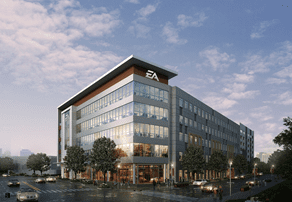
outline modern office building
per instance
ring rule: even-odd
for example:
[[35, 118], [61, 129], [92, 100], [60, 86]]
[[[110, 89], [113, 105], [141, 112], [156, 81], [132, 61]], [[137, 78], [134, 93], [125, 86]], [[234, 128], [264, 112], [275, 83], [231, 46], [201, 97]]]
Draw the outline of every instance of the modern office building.
[[254, 131], [253, 131], [244, 125], [240, 123], [240, 154], [242, 154], [246, 157], [249, 162], [254, 159]]
[[267, 163], [269, 158], [271, 155], [271, 153], [260, 152], [255, 156], [260, 159], [260, 161]]
[[29, 155], [33, 154], [30, 150], [26, 149], [22, 149], [20, 152], [20, 156], [31, 156]]
[[[187, 147], [192, 144], [203, 149], [205, 158], [207, 162], [214, 151], [221, 150], [228, 158], [232, 158], [241, 152], [240, 141], [240, 126], [218, 112], [179, 88], [168, 85], [170, 79], [178, 75], [175, 71], [157, 65], [135, 56], [131, 56], [125, 60], [62, 104], [58, 108], [58, 161], [61, 167], [61, 177], [73, 177], [73, 173], [66, 170], [63, 161], [68, 146], [78, 145], [84, 149], [88, 156], [95, 140], [103, 136], [113, 139], [119, 148], [123, 149], [129, 157], [123, 157], [119, 171], [119, 177], [135, 184], [150, 182], [152, 177], [162, 181], [166, 178], [172, 178], [176, 181], [186, 177], [186, 172], [182, 170], [181, 158]], [[80, 177], [95, 179], [103, 178], [100, 172], [96, 173], [89, 167]], [[107, 180], [116, 180], [118, 175], [107, 172]], [[192, 175], [197, 178], [209, 177], [211, 171], [207, 171], [205, 176], [199, 175]], [[245, 130], [252, 131], [245, 126]]]

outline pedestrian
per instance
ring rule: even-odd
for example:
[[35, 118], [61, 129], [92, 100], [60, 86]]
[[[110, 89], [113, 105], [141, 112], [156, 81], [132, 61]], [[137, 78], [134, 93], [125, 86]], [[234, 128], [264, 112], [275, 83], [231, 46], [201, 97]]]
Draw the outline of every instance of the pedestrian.
[[156, 182], [153, 178], [153, 188], [155, 191]]
[[218, 192], [219, 195], [219, 201], [222, 202], [223, 196], [223, 191], [222, 186], [219, 186], [219, 191], [218, 189], [219, 193]]
[[213, 191], [215, 192], [214, 193], [213, 202], [217, 202], [217, 193], [218, 189]]
[[170, 181], [171, 180], [167, 179], [168, 188], [170, 185]]

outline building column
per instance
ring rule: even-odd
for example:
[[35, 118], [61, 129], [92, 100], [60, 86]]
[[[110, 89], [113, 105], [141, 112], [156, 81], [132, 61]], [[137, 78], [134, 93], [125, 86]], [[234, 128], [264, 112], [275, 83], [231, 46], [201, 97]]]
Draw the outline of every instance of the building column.
[[136, 176], [135, 172], [136, 166], [137, 165], [133, 164], [133, 184], [135, 184], [135, 180]]
[[107, 182], [109, 182], [109, 171], [107, 171]]
[[137, 163], [137, 185], [139, 182], [139, 165]]
[[165, 183], [166, 175], [166, 164], [162, 165], [164, 166], [163, 169], [163, 180]]

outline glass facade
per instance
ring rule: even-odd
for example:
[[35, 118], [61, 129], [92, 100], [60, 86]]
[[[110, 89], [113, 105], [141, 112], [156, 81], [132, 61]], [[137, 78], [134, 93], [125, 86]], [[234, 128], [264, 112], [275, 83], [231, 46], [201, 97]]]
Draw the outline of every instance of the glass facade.
[[155, 118], [153, 119], [168, 121], [168, 109], [158, 107], [146, 104], [135, 102], [134, 103], [134, 115], [137, 116], [141, 116], [147, 118]]
[[168, 146], [166, 145], [147, 144], [143, 143], [134, 143], [134, 156], [147, 157], [160, 157], [167, 158], [168, 156]]
[[168, 103], [168, 91], [162, 90], [162, 89], [151, 86], [134, 81], [134, 95], [135, 95], [151, 99], [163, 102]]
[[166, 127], [155, 125], [139, 123], [135, 123], [134, 126], [134, 133], [136, 136], [145, 137], [155, 138], [159, 138], [163, 139], [164, 138], [168, 138], [169, 136], [168, 131], [168, 127]]
[[70, 144], [70, 110], [69, 110], [65, 112], [64, 115], [64, 122], [65, 126], [64, 130], [65, 134], [65, 151]]

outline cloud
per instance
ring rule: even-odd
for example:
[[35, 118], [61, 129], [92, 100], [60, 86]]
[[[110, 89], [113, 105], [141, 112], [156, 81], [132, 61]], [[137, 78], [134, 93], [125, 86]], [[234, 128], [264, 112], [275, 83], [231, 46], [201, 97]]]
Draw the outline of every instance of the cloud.
[[234, 81], [237, 82], [248, 83], [252, 83], [254, 80], [254, 75], [244, 74], [239, 74], [235, 73], [233, 74], [234, 76]]
[[147, 6], [140, 9], [141, 10], [136, 11], [137, 14], [143, 18], [144, 18], [156, 11], [156, 9], [158, 5], [159, 4], [154, 5], [150, 5], [151, 4], [147, 5]]
[[85, 35], [99, 37], [110, 34], [119, 23], [118, 15], [118, 11], [108, 12], [103, 8], [91, 10], [76, 11], [75, 7], [79, 5], [77, 1], [60, 1], [55, 4], [51, 4], [47, 7], [35, 3], [16, 0], [14, 1], [0, 1], [0, 41], [1, 45], [0, 54], [0, 64], [3, 68], [3, 72], [13, 75], [14, 79], [13, 83], [20, 85], [30, 85], [31, 87], [44, 92], [49, 90], [72, 89], [72, 86], [82, 86], [87, 85], [89, 80], [95, 80], [97, 76], [102, 75], [110, 67], [119, 62], [122, 58], [111, 52], [103, 52], [93, 51], [86, 47], [78, 45], [78, 40]]
[[185, 39], [180, 39], [178, 34], [178, 30], [174, 28], [171, 22], [167, 22], [163, 28], [162, 32], [162, 36], [165, 37], [166, 37], [166, 42], [174, 44], [181, 45], [187, 43], [187, 40]]
[[128, 30], [130, 33], [138, 38], [146, 38], [150, 36], [149, 34], [151, 30], [151, 28], [145, 25], [139, 23], [135, 21], [131, 23], [134, 25], [131, 25], [128, 29]]
[[290, 91], [286, 91], [286, 92], [279, 94], [277, 99], [275, 103], [285, 105], [291, 105], [292, 103], [292, 93]]
[[290, 77], [292, 80], [292, 65], [291, 65], [287, 67], [285, 67], [281, 70], [274, 74], [277, 76], [283, 78]]
[[255, 97], [255, 96], [259, 94], [259, 91], [256, 90], [252, 91], [244, 91], [247, 85], [246, 84], [238, 83], [234, 83], [232, 84], [227, 84], [228, 87], [223, 88], [222, 91], [224, 93], [229, 93], [229, 94], [228, 98], [233, 99], [251, 99]]
[[236, 61], [233, 55], [228, 55], [225, 51], [224, 53], [220, 53], [218, 48], [216, 47], [210, 47], [205, 50], [200, 52], [199, 54], [201, 58], [205, 58], [205, 62], [202, 64], [197, 65], [199, 66], [203, 65], [204, 66], [211, 66], [215, 72], [216, 70], [222, 71], [227, 68], [233, 63]]
[[141, 3], [138, 1], [140, 0], [125, 0], [125, 2], [137, 4]]
[[266, 81], [267, 84], [278, 84], [287, 83], [286, 79], [272, 78], [268, 78]]
[[187, 16], [183, 14], [178, 15], [178, 21], [177, 25], [181, 26], [182, 28], [191, 27], [199, 27], [203, 25], [203, 22], [209, 17], [206, 17], [204, 12], [199, 12], [201, 13], [196, 13], [197, 18], [195, 20], [193, 17], [189, 16]]
[[216, 111], [225, 110], [231, 108], [236, 104], [238, 103], [237, 101], [223, 97], [220, 96], [216, 93], [209, 93], [210, 94], [203, 98], [203, 102], [205, 103], [214, 109], [218, 110]]
[[166, 68], [171, 69], [177, 72], [179, 72], [179, 70], [178, 66], [166, 65], [165, 66]]
[[265, 32], [267, 28], [275, 24], [276, 24], [277, 21], [275, 20], [271, 20], [273, 21], [265, 21], [261, 22], [258, 26], [254, 26], [254, 29], [252, 34], [250, 35], [251, 39], [254, 39], [263, 37], [263, 33]]

